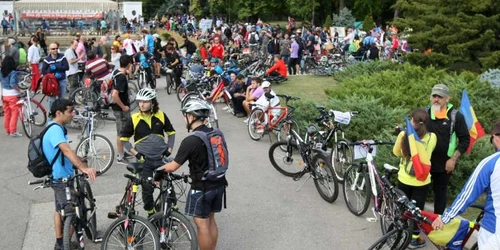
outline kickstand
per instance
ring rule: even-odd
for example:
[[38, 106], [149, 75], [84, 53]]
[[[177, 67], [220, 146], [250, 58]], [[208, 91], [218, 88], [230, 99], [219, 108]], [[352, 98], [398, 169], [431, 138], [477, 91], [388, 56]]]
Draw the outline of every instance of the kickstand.
[[309, 177], [303, 181], [303, 182], [296, 190], [297, 193], [303, 186], [312, 176], [313, 175], [309, 175]]

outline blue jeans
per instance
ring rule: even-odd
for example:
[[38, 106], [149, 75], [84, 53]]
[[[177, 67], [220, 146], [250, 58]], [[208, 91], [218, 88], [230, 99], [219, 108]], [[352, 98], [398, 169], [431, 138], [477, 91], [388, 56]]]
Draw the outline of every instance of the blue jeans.
[[183, 59], [183, 63], [184, 65], [188, 65], [192, 56], [192, 54], [186, 54], [186, 55]]
[[60, 99], [65, 98], [67, 91], [67, 81], [66, 79], [57, 80], [59, 81], [59, 86], [60, 92], [58, 96], [49, 97], [48, 100], [48, 109], [50, 113], [52, 103], [57, 99]]
[[287, 65], [290, 57], [290, 55], [282, 55], [282, 58], [286, 65]]

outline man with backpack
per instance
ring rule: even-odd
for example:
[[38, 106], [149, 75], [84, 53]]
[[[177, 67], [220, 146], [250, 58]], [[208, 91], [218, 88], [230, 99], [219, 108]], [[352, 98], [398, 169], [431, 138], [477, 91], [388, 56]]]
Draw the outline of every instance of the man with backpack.
[[63, 223], [60, 211], [64, 208], [66, 216], [75, 212], [71, 206], [66, 206], [67, 200], [65, 190], [66, 184], [61, 182], [61, 179], [73, 177], [75, 173], [75, 168], [87, 175], [91, 180], [95, 180], [96, 176], [96, 170], [87, 166], [69, 146], [67, 132], [65, 126], [71, 122], [75, 114], [74, 108], [72, 102], [67, 99], [59, 99], [54, 101], [50, 109], [49, 117], [53, 119], [40, 136], [41, 140], [41, 149], [42, 153], [41, 157], [45, 157], [46, 164], [50, 164], [52, 171], [48, 174], [52, 175], [52, 182], [51, 186], [54, 191], [55, 203], [54, 223], [55, 227], [56, 240], [55, 249], [63, 249]]
[[192, 180], [191, 189], [188, 194], [185, 212], [189, 215], [194, 217], [194, 221], [197, 227], [198, 237], [198, 242], [201, 250], [216, 250], [218, 235], [218, 230], [215, 218], [215, 213], [221, 212], [223, 201], [225, 207], [225, 192], [227, 184], [225, 176], [228, 166], [228, 154], [227, 147], [224, 136], [220, 130], [208, 128], [205, 124], [210, 114], [211, 108], [205, 101], [197, 99], [190, 99], [181, 110], [184, 116], [188, 132], [192, 131], [192, 133], [182, 141], [176, 156], [173, 161], [163, 166], [165, 172], [174, 172], [179, 168], [187, 161], [189, 161], [190, 176]]
[[120, 140], [120, 135], [121, 131], [125, 125], [131, 118], [130, 113], [130, 109], [129, 90], [128, 81], [126, 76], [127, 72], [127, 69], [131, 63], [132, 59], [130, 55], [122, 55], [120, 58], [120, 68], [112, 72], [113, 86], [111, 92], [113, 103], [111, 106], [113, 112], [116, 119], [117, 141], [117, 163], [121, 164], [125, 164], [127, 163], [124, 157], [124, 148]]
[[63, 53], [58, 53], [59, 47], [57, 43], [51, 43], [49, 46], [49, 54], [43, 61], [42, 67], [41, 71], [43, 76], [42, 80], [43, 86], [42, 90], [45, 94], [49, 96], [48, 104], [49, 110], [56, 98], [62, 99], [66, 96], [67, 86], [66, 75], [66, 71], [69, 70], [69, 65], [67, 60]]
[[437, 84], [432, 89], [430, 98], [431, 106], [428, 111], [430, 119], [427, 120], [426, 126], [428, 131], [436, 134], [437, 138], [437, 143], [431, 157], [431, 178], [433, 190], [435, 196], [434, 201], [434, 213], [438, 214], [442, 214], [447, 204], [447, 189], [450, 176], [455, 168], [458, 159], [467, 149], [469, 145], [470, 137], [466, 123], [463, 115], [449, 103], [450, 98], [449, 94], [449, 90], [447, 86], [443, 84]]
[[306, 42], [302, 36], [302, 29], [297, 29], [296, 32], [296, 38], [295, 36], [296, 41], [299, 46], [298, 52], [297, 65], [296, 63], [297, 72], [301, 73], [301, 69], [303, 64], [302, 60], [304, 53], [305, 48], [306, 50]]

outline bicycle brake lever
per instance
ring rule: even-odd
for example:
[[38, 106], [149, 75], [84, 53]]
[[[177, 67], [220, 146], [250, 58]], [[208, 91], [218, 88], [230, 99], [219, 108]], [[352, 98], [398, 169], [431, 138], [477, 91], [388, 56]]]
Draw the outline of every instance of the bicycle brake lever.
[[38, 186], [34, 188], [33, 187], [33, 191], [35, 191], [39, 189], [42, 189], [46, 186], [43, 185], [39, 185], [41, 186]]

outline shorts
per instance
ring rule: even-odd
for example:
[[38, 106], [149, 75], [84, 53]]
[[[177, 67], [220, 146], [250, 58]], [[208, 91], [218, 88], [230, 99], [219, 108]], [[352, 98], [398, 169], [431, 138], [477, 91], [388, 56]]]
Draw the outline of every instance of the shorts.
[[124, 127], [129, 119], [131, 119], [130, 112], [118, 111], [113, 111], [114, 115], [116, 119], [116, 127], [117, 135], [119, 136], [121, 131]]
[[[67, 184], [65, 183], [55, 183], [51, 185], [51, 186], [54, 192], [55, 204], [55, 212], [60, 212], [63, 208], [64, 210], [64, 215], [67, 216], [73, 214], [74, 214], [74, 210], [72, 206], [71, 205], [67, 205], [68, 202], [66, 198], [66, 194], [65, 189]], [[73, 184], [68, 184], [71, 188], [72, 191], [73, 189]], [[74, 199], [73, 195], [72, 198]]]
[[208, 218], [212, 212], [217, 213], [221, 211], [222, 207], [223, 200], [223, 196], [225, 192], [225, 186], [215, 188], [204, 191], [191, 189], [188, 194], [187, 201], [185, 209], [185, 213], [190, 216], [201, 218]]

